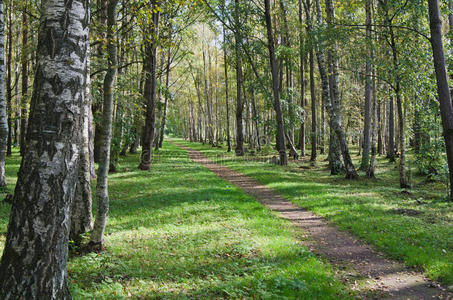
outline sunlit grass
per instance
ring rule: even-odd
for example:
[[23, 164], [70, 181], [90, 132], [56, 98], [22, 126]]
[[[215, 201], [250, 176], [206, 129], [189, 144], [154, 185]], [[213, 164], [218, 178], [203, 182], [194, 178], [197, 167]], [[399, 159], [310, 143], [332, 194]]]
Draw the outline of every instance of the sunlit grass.
[[[344, 180], [343, 175], [330, 176], [324, 156], [319, 157], [315, 167], [311, 165], [306, 158], [287, 167], [277, 166], [248, 159], [233, 158], [233, 154], [229, 154], [221, 161], [231, 167], [262, 182], [295, 203], [325, 217], [336, 224], [340, 229], [349, 231], [358, 237], [374, 245], [391, 257], [405, 262], [408, 266], [423, 270], [428, 277], [450, 285], [453, 281], [453, 203], [446, 200], [446, 186], [438, 182], [424, 183], [424, 178], [416, 176], [415, 170], [411, 170], [411, 179], [414, 186], [409, 195], [400, 192], [397, 166], [381, 156], [377, 162], [377, 179], [368, 179], [361, 173], [361, 178], [354, 181]], [[219, 152], [225, 153], [225, 149], [219, 149], [197, 143], [190, 143], [178, 140], [181, 143], [204, 152], [209, 156], [218, 156]], [[359, 165], [359, 158], [354, 154], [355, 165]]]
[[[110, 215], [106, 235], [106, 251], [100, 254], [72, 255], [68, 264], [70, 288], [75, 299], [171, 298], [176, 299], [196, 298], [201, 299], [211, 298], [324, 299], [349, 298], [349, 290], [335, 279], [331, 268], [300, 245], [291, 226], [286, 221], [280, 220], [250, 197], [201, 166], [190, 162], [186, 152], [167, 143], [157, 155], [159, 157], [148, 172], [137, 171], [139, 155], [129, 156], [120, 162], [119, 172], [110, 175]], [[20, 160], [17, 151], [7, 164], [8, 181], [12, 190]], [[6, 233], [9, 205], [0, 202], [0, 231]], [[0, 243], [3, 248], [4, 237], [2, 233]]]

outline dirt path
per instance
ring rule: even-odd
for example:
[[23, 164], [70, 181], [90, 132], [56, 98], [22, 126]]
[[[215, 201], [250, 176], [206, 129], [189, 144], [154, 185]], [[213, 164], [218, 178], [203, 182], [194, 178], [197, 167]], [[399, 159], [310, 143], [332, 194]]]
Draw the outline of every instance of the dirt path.
[[340, 270], [342, 280], [352, 288], [360, 291], [364, 298], [393, 299], [453, 299], [451, 294], [447, 292], [437, 284], [429, 281], [421, 274], [410, 270], [400, 263], [392, 260], [386, 259], [384, 255], [372, 249], [361, 241], [356, 239], [348, 233], [339, 230], [322, 218], [293, 204], [288, 200], [278, 195], [270, 189], [251, 178], [228, 168], [214, 163], [208, 159], [199, 151], [181, 145], [175, 144], [189, 152], [190, 157], [194, 162], [202, 164], [222, 178], [241, 188], [245, 192], [253, 196], [260, 202], [272, 210], [278, 213], [281, 217], [289, 220], [306, 234], [302, 241], [311, 251], [326, 258]]

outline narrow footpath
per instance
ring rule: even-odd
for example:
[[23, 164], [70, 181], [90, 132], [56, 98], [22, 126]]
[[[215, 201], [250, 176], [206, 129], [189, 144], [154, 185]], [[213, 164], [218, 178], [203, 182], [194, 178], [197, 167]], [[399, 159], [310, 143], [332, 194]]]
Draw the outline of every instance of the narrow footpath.
[[373, 249], [347, 232], [341, 231], [324, 219], [296, 205], [280, 196], [267, 187], [253, 179], [229, 168], [212, 162], [199, 151], [174, 143], [179, 147], [188, 151], [191, 159], [195, 162], [203, 165], [220, 177], [237, 186], [283, 218], [289, 220], [297, 227], [301, 229], [304, 236], [300, 237], [302, 243], [314, 253], [320, 255], [328, 260], [339, 270], [342, 281], [353, 289], [359, 290], [361, 295], [365, 298], [386, 299], [453, 299], [452, 295], [436, 283], [428, 281], [422, 274], [409, 269], [401, 263], [387, 258], [381, 253]]

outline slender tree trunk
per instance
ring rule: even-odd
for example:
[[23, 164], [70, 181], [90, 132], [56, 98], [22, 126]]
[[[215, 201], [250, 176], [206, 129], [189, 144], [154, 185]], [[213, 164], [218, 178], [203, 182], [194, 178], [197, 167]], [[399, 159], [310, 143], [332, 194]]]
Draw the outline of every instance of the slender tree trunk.
[[162, 148], [163, 143], [164, 139], [166, 122], [167, 116], [168, 99], [170, 94], [169, 89], [169, 84], [171, 60], [171, 52], [168, 48], [167, 65], [166, 73], [165, 84], [164, 105], [161, 124], [161, 129], [159, 143], [159, 148]]
[[[19, 172], [10, 217], [5, 247], [0, 266], [0, 298], [5, 300], [12, 299], [71, 299], [67, 283], [67, 274], [68, 242], [72, 201], [75, 194], [83, 123], [84, 101], [89, 22], [89, 0], [74, 0], [70, 2], [58, 1], [41, 1], [41, 24], [38, 34], [37, 65], [27, 138], [27, 145]], [[0, 1], [0, 11], [3, 11], [3, 1]]]
[[378, 140], [377, 145], [378, 143], [377, 149], [379, 155], [383, 155], [384, 151], [384, 137], [383, 137], [386, 125], [385, 116], [385, 107], [383, 107], [383, 105], [379, 100], [378, 103], [378, 108], [377, 106], [378, 112], [377, 110], [378, 118]]
[[208, 50], [203, 50], [203, 55], [204, 77], [204, 86], [206, 103], [207, 117], [207, 135], [208, 141], [210, 145], [214, 145], [213, 121], [212, 114], [213, 114], [212, 109], [212, 103], [210, 87], [210, 70], [207, 62]]
[[20, 122], [21, 118], [20, 101], [19, 85], [20, 73], [20, 62], [19, 58], [20, 48], [20, 32], [19, 28], [16, 29], [15, 50], [15, 82], [14, 86], [15, 90], [14, 94], [14, 139], [13, 144], [16, 148], [19, 144], [19, 140]]
[[8, 12], [8, 45], [7, 50], [8, 48], [7, 55], [7, 80], [6, 84], [7, 94], [7, 104], [8, 126], [7, 149], [6, 155], [11, 157], [12, 153], [12, 73], [11, 69], [12, 63], [12, 50], [13, 40], [12, 35], [13, 37], [12, 30], [12, 15], [13, 5], [11, 0], [10, 2]]
[[368, 170], [369, 166], [370, 154], [370, 148], [371, 126], [371, 119], [372, 83], [372, 79], [371, 75], [372, 71], [371, 61], [372, 41], [371, 34], [372, 30], [371, 7], [371, 0], [366, 0], [365, 10], [366, 12], [366, 37], [367, 51], [366, 64], [365, 95], [365, 108], [364, 106], [365, 113], [363, 135], [363, 151], [360, 169], [363, 170]]
[[300, 27], [299, 40], [299, 48], [300, 70], [300, 88], [301, 98], [300, 105], [303, 110], [302, 121], [300, 125], [299, 138], [299, 148], [301, 152], [301, 156], [305, 156], [306, 152], [305, 135], [305, 122], [306, 118], [305, 109], [305, 71], [306, 55], [304, 47], [304, 36], [302, 28], [303, 24], [303, 7], [302, 0], [299, 0], [298, 5], [299, 10], [298, 13], [298, 19]]
[[[450, 48], [451, 47], [453, 46], [453, 0], [448, 0], [448, 12], [449, 10], [448, 16], [449, 30], [448, 35]], [[447, 61], [447, 69], [450, 68], [451, 68], [451, 62]], [[450, 96], [453, 97], [453, 89], [450, 88]], [[451, 75], [450, 75], [450, 80], [453, 76]]]
[[265, 17], [267, 33], [269, 56], [272, 78], [272, 82], [274, 101], [273, 105], [276, 113], [277, 123], [277, 149], [280, 155], [280, 165], [288, 165], [288, 160], [286, 152], [285, 135], [283, 120], [283, 115], [281, 107], [280, 98], [279, 84], [278, 71], [277, 61], [275, 56], [274, 41], [270, 11], [270, 0], [265, 0]]
[[151, 0], [150, 7], [152, 12], [152, 25], [148, 33], [144, 36], [145, 60], [144, 66], [145, 74], [145, 78], [144, 97], [147, 103], [145, 125], [143, 137], [143, 143], [141, 160], [139, 165], [139, 169], [144, 170], [149, 170], [152, 156], [152, 149], [155, 131], [155, 118], [156, 96], [156, 87], [157, 83], [156, 78], [157, 48], [156, 39], [158, 35], [160, 12], [157, 8], [160, 0]]
[[390, 162], [395, 162], [395, 143], [394, 112], [394, 101], [393, 96], [390, 96], [389, 103], [388, 102], [389, 107], [388, 124], [388, 133], [387, 154], [387, 158], [388, 158]]
[[87, 64], [85, 95], [85, 109], [83, 117], [83, 125], [82, 140], [80, 156], [78, 180], [75, 194], [72, 206], [72, 211], [70, 233], [69, 238], [79, 244], [81, 240], [81, 235], [92, 230], [93, 226], [92, 205], [92, 200], [91, 179], [96, 177], [94, 165], [92, 137], [93, 139], [92, 124], [92, 112], [91, 108], [92, 102], [91, 94], [90, 59], [90, 47], [87, 48]]
[[227, 129], [226, 127], [227, 138], [228, 152], [231, 152], [232, 149], [230, 131], [230, 122], [229, 101], [229, 91], [228, 72], [227, 57], [226, 48], [226, 44], [225, 27], [223, 27], [223, 35], [224, 39], [223, 44], [224, 42], [224, 64], [225, 84], [225, 92], [226, 100], [225, 98], [226, 104], [226, 118], [227, 118], [226, 123]]
[[414, 139], [414, 151], [417, 155], [418, 154], [420, 153], [421, 141], [422, 128], [421, 127], [421, 117], [419, 104], [417, 103], [418, 98], [419, 97], [415, 96], [415, 101], [416, 101], [414, 110], [414, 121], [413, 125]]
[[[98, 22], [100, 29], [99, 36], [100, 34], [100, 40], [97, 47], [97, 54], [100, 58], [104, 57], [105, 42], [106, 38], [107, 24], [107, 0], [97, 0], [97, 8], [98, 12], [97, 14], [98, 18]], [[94, 135], [93, 154], [95, 163], [99, 163], [100, 159], [100, 150], [102, 138], [101, 139], [102, 131], [102, 126], [104, 125], [97, 121], [95, 124]], [[93, 109], [93, 113], [95, 113], [97, 117], [102, 117], [102, 113], [103, 109], [102, 104], [97, 104]], [[103, 98], [103, 91], [101, 87], [99, 87], [99, 93]]]
[[[341, 150], [337, 135], [336, 135], [333, 124], [332, 119], [330, 119], [329, 122], [330, 133], [329, 140], [329, 167], [331, 171], [331, 175], [337, 175], [344, 171], [344, 167], [343, 163], [341, 159]], [[331, 49], [328, 49], [329, 79], [330, 94], [333, 98], [334, 94], [333, 88], [335, 83], [334, 81], [335, 79], [333, 75], [334, 65], [334, 58]]]
[[5, 99], [4, 86], [4, 73], [5, 67], [4, 52], [4, 19], [3, 15], [4, 11], [3, 0], [0, 0], [0, 187], [2, 188], [6, 187], [5, 167], [6, 151], [7, 147], [8, 127], [7, 111], [7, 107]]
[[256, 141], [257, 150], [260, 151], [261, 149], [260, 132], [259, 127], [259, 123], [258, 121], [259, 117], [257, 112], [256, 105], [255, 93], [253, 89], [252, 89], [251, 93], [252, 111], [253, 116], [252, 116], [254, 123], [255, 127]]
[[317, 124], [316, 119], [317, 121], [316, 114], [316, 93], [315, 89], [314, 68], [314, 52], [312, 48], [310, 51], [309, 57], [310, 73], [310, 82], [311, 104], [311, 110], [312, 114], [311, 121], [312, 125], [311, 132], [311, 156], [310, 161], [314, 162], [315, 160], [316, 162], [317, 154]]
[[[323, 92], [321, 92], [321, 101], [319, 109], [320, 111], [320, 123], [319, 134], [320, 132], [319, 142], [320, 154], [323, 155], [325, 154], [325, 135], [326, 131], [325, 116], [325, 110], [326, 100], [323, 96]], [[321, 90], [322, 88], [322, 82], [321, 84]], [[324, 67], [325, 69], [325, 64]]]
[[[340, 173], [344, 170], [344, 166], [341, 159], [341, 149], [339, 141], [334, 129], [334, 125], [330, 117], [329, 124], [330, 131], [329, 142], [329, 167], [331, 171], [331, 175], [336, 175]], [[329, 79], [329, 89], [331, 101], [336, 103], [339, 102], [339, 99], [333, 99], [337, 95], [334, 93], [335, 79], [334, 72], [335, 60], [332, 47], [328, 47], [328, 53]], [[339, 105], [339, 103], [335, 105]]]
[[[20, 126], [20, 112], [21, 114], [20, 107], [19, 85], [18, 83], [20, 75], [19, 70], [19, 65], [16, 61], [15, 72], [15, 93], [14, 100], [15, 98], [14, 121], [14, 137], [13, 144], [15, 148], [19, 145], [18, 141]], [[18, 53], [18, 44], [16, 48], [16, 53]], [[18, 39], [18, 35], [16, 41], [18, 41]]]
[[[378, 103], [377, 98], [376, 77], [374, 76], [372, 80], [372, 121], [371, 144], [371, 157], [370, 161], [369, 168], [367, 171], [367, 176], [371, 178], [375, 178], [375, 170], [377, 151], [376, 143], [377, 141], [377, 134], [378, 118], [377, 109]], [[374, 75], [376, 75], [376, 68], [374, 68]], [[370, 1], [372, 0], [367, 0]]]
[[[407, 181], [406, 173], [406, 169], [405, 162], [406, 164], [405, 155], [405, 126], [403, 110], [402, 105], [402, 99], [401, 99], [399, 83], [397, 84], [396, 94], [397, 102], [398, 119], [399, 121], [398, 128], [399, 132], [400, 152], [400, 162], [399, 166], [400, 180], [400, 188], [408, 188], [410, 187]], [[397, 79], [398, 83], [399, 81], [399, 75]]]
[[[248, 144], [249, 151], [251, 149], [253, 149], [253, 144], [250, 138], [250, 107], [249, 102], [247, 98], [247, 92], [245, 86], [245, 84], [243, 84], [243, 101], [245, 108], [245, 119], [244, 117], [245, 125], [245, 137], [244, 142]], [[245, 73], [244, 78], [246, 78], [246, 74]]]
[[[323, 43], [318, 43], [316, 47], [316, 53], [318, 65], [319, 72], [321, 80], [321, 85], [322, 91], [321, 95], [322, 99], [321, 114], [321, 136], [320, 141], [321, 147], [321, 154], [324, 154], [324, 146], [325, 124], [324, 111], [322, 107], [332, 102], [330, 98], [329, 91], [329, 82], [326, 68], [326, 64], [324, 51], [324, 47]], [[321, 25], [323, 22], [321, 12], [320, 0], [316, 0], [317, 15], [318, 21]]]
[[243, 80], [242, 76], [241, 47], [241, 37], [240, 30], [241, 27], [239, 15], [240, 11], [239, 4], [239, 0], [235, 0], [235, 12], [234, 17], [235, 25], [235, 29], [234, 36], [235, 34], [236, 60], [236, 78], [237, 84], [236, 115], [236, 145], [235, 152], [238, 157], [244, 155], [244, 149], [243, 142], [244, 144], [243, 129], [243, 109], [244, 105], [242, 97], [242, 88]]
[[[285, 59], [286, 63], [285, 67], [286, 79], [286, 91], [289, 103], [293, 103], [293, 80], [292, 61], [290, 55], [286, 55]], [[287, 10], [285, 0], [279, 0], [283, 21], [282, 44], [289, 49], [291, 49], [290, 31], [289, 29], [287, 17]], [[294, 143], [294, 128], [293, 124], [289, 121], [288, 136], [292, 143]], [[293, 110], [291, 105], [289, 105], [288, 108], [289, 109], [288, 113], [290, 116], [293, 115]], [[291, 150], [291, 146], [292, 147], [290, 142], [287, 142]], [[283, 75], [280, 79], [282, 81], [283, 79]]]
[[194, 80], [196, 87], [197, 91], [198, 105], [198, 121], [199, 125], [198, 135], [198, 141], [204, 143], [203, 138], [203, 121], [202, 117], [204, 113], [203, 112], [202, 104], [201, 99], [201, 95], [200, 88], [199, 77], [197, 80], [194, 76]]
[[444, 134], [449, 171], [450, 183], [450, 200], [453, 201], [453, 110], [447, 75], [442, 38], [442, 26], [441, 17], [438, 0], [428, 0], [430, 25], [431, 38], [431, 42], [433, 53], [433, 57], [437, 83], [437, 88], [439, 97], [440, 109]]
[[117, 48], [115, 42], [115, 38], [114, 34], [116, 25], [116, 12], [117, 0], [108, 0], [107, 15], [107, 49], [108, 69], [105, 76], [103, 86], [104, 92], [103, 115], [103, 123], [101, 136], [100, 157], [98, 171], [96, 190], [97, 208], [96, 217], [93, 230], [90, 239], [90, 243], [93, 249], [100, 250], [103, 248], [104, 238], [104, 232], [107, 222], [109, 206], [108, 183], [108, 175], [110, 163], [110, 149], [112, 134], [113, 102], [113, 85], [117, 72]]
[[155, 122], [157, 122], [157, 124], [155, 124], [155, 128], [154, 139], [152, 145], [154, 145], [154, 150], [159, 150], [160, 130], [161, 126], [160, 121], [161, 121], [162, 109], [161, 105], [162, 103], [162, 93], [163, 89], [162, 78], [164, 76], [165, 62], [165, 56], [163, 52], [161, 52], [160, 55], [160, 63], [157, 68], [158, 69], [157, 73], [159, 74], [158, 79], [158, 84], [156, 88], [157, 89], [156, 110]]
[[392, 54], [393, 65], [395, 77], [394, 80], [394, 90], [397, 104], [398, 122], [400, 154], [399, 174], [400, 176], [400, 188], [409, 188], [406, 175], [405, 158], [405, 132], [404, 117], [403, 112], [402, 105], [399, 68], [399, 63], [398, 54], [396, 46], [396, 41], [393, 28], [392, 21], [389, 15], [388, 6], [387, 0], [381, 0], [385, 13], [385, 20], [388, 27], [389, 32], [390, 36], [390, 43]]
[[[310, 83], [311, 105], [311, 154], [310, 161], [316, 161], [317, 155], [317, 122], [316, 99], [315, 80], [314, 73], [315, 71], [314, 52], [312, 44], [309, 53]], [[306, 2], [304, 6], [306, 15], [307, 31], [310, 35], [312, 30], [312, 20], [310, 12], [310, 1], [306, 0]]]
[[27, 122], [27, 105], [28, 83], [28, 32], [27, 9], [28, 7], [26, 3], [22, 17], [22, 55], [21, 59], [22, 71], [21, 102], [21, 119], [20, 126], [21, 124], [20, 133], [20, 152], [22, 156], [24, 155], [25, 141]]
[[[334, 58], [332, 74], [333, 78], [332, 97], [332, 102], [327, 104], [326, 109], [332, 121], [333, 128], [337, 135], [340, 145], [346, 171], [346, 179], [354, 179], [358, 177], [358, 176], [351, 158], [350, 155], [345, 133], [343, 127], [341, 117], [339, 84], [338, 60], [337, 55], [336, 44], [334, 43], [332, 47], [332, 54]], [[333, 0], [325, 0], [327, 15], [327, 21], [329, 25], [335, 23], [335, 14], [334, 9]], [[320, 6], [318, 5], [318, 10], [320, 10]]]
[[72, 205], [72, 210], [70, 230], [70, 234], [69, 238], [79, 243], [81, 240], [81, 235], [90, 231], [93, 227], [92, 206], [91, 183], [91, 164], [89, 144], [90, 140], [89, 131], [90, 121], [91, 105], [89, 65], [89, 52], [87, 49], [87, 74], [85, 92], [85, 108], [83, 116], [83, 124], [82, 139], [80, 153], [78, 178], [75, 195]]
[[[92, 108], [93, 102], [91, 96], [91, 91], [90, 93], [90, 97], [89, 101], [90, 104], [88, 108], [89, 109], [88, 116], [88, 149], [90, 157], [90, 169], [91, 179], [95, 179], [97, 177], [96, 172], [94, 161], [94, 137], [93, 122], [94, 124], [93, 116], [93, 112]], [[90, 69], [90, 64], [88, 64], [88, 86], [91, 87], [91, 79], [89, 75]]]

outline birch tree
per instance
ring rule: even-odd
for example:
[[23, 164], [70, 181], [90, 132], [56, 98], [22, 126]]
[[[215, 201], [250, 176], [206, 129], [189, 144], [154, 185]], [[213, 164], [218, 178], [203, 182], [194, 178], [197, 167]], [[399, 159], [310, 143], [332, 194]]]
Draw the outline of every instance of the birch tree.
[[444, 137], [449, 170], [450, 188], [450, 200], [453, 200], [453, 108], [451, 100], [451, 96], [448, 83], [442, 37], [442, 25], [439, 4], [438, 0], [428, 0], [430, 25], [431, 41], [437, 84], [437, 89], [439, 97], [440, 108], [444, 133]]
[[100, 157], [98, 171], [96, 190], [97, 206], [96, 216], [93, 230], [90, 239], [91, 247], [95, 250], [102, 250], [104, 241], [104, 233], [107, 221], [109, 206], [108, 183], [108, 175], [110, 163], [110, 150], [112, 135], [113, 103], [113, 97], [114, 83], [117, 72], [117, 46], [114, 40], [115, 36], [116, 18], [116, 12], [117, 0], [108, 0], [107, 9], [107, 35], [108, 69], [104, 79], [103, 88], [104, 92], [103, 113], [103, 124], [101, 131]]
[[71, 299], [67, 284], [67, 274], [68, 242], [72, 201], [75, 193], [80, 153], [83, 122], [87, 54], [89, 26], [89, 0], [64, 1], [60, 0], [42, 0], [41, 5], [41, 24], [38, 35], [37, 64], [27, 137], [27, 145], [19, 172], [10, 217], [5, 247], [0, 266], [0, 298], [5, 300], [12, 299]]
[[4, 92], [4, 69], [5, 65], [4, 36], [4, 13], [4, 4], [3, 0], [0, 0], [0, 187], [6, 187], [5, 166], [6, 153], [8, 134], [8, 126], [7, 113], [6, 102]]

